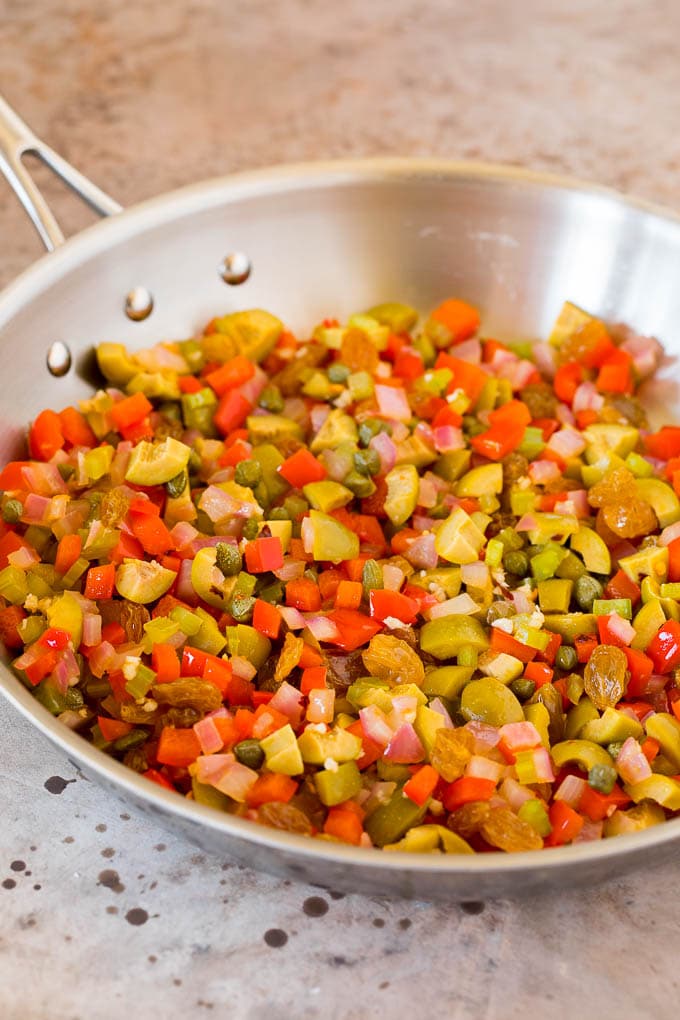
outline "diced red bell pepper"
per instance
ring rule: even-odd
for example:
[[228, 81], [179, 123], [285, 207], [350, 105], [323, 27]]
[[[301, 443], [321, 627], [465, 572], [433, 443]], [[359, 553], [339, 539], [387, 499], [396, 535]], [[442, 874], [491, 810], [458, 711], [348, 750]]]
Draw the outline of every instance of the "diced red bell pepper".
[[511, 635], [497, 627], [491, 627], [491, 650], [498, 652], [502, 652], [511, 655], [525, 663], [531, 662], [537, 656], [537, 649], [531, 647], [519, 641]]
[[0, 538], [0, 569], [7, 567], [9, 563], [8, 557], [13, 553], [23, 548], [30, 549], [29, 543], [14, 531], [7, 531], [7, 533]]
[[65, 441], [74, 446], [92, 447], [96, 445], [97, 439], [84, 416], [74, 407], [67, 407], [59, 413], [61, 428]]
[[670, 582], [675, 582], [680, 581], [680, 537], [670, 542], [668, 546], [669, 559], [668, 578]]
[[657, 459], [664, 460], [669, 460], [670, 458], [680, 456], [680, 426], [664, 426], [657, 432], [646, 436], [642, 439], [649, 455]]
[[159, 556], [175, 548], [175, 543], [166, 525], [160, 516], [130, 512], [129, 517], [133, 534], [141, 544], [145, 552], [153, 556]]
[[115, 584], [115, 565], [112, 563], [90, 567], [87, 573], [84, 594], [86, 598], [93, 600], [102, 600], [112, 598]]
[[140, 542], [132, 535], [125, 532], [120, 532], [118, 543], [111, 552], [109, 556], [110, 564], [116, 565], [121, 563], [126, 559], [144, 559], [144, 551]]
[[318, 585], [308, 578], [300, 578], [289, 581], [286, 585], [286, 605], [296, 608], [301, 611], [318, 611], [321, 607], [321, 594]]
[[222, 396], [227, 391], [242, 385], [254, 376], [255, 366], [251, 361], [242, 355], [237, 356], [225, 362], [216, 369], [205, 376], [205, 380], [218, 396]]
[[300, 690], [302, 694], [307, 695], [314, 689], [323, 689], [326, 687], [327, 667], [323, 666], [312, 666], [304, 669], [300, 681]]
[[160, 771], [155, 769], [154, 769], [148, 769], [142, 773], [142, 776], [162, 787], [162, 788], [170, 790], [174, 792], [175, 788], [171, 781]]
[[589, 786], [585, 787], [578, 803], [578, 810], [592, 821], [600, 821], [612, 814], [614, 809], [624, 807], [631, 802], [631, 799], [616, 783], [611, 792], [605, 795]]
[[208, 655], [205, 651], [185, 644], [182, 655], [181, 676], [186, 677], [202, 677], [205, 667]]
[[641, 651], [628, 647], [623, 647], [623, 651], [626, 656], [630, 673], [630, 678], [626, 690], [627, 697], [641, 697], [645, 692], [646, 686], [654, 670], [654, 664], [651, 658]]
[[352, 651], [366, 643], [377, 633], [382, 630], [382, 623], [367, 616], [357, 610], [345, 609], [336, 609], [328, 614], [328, 619], [335, 623], [339, 631], [339, 636], [327, 642], [347, 651]]
[[17, 649], [23, 647], [23, 641], [17, 629], [22, 620], [26, 617], [26, 613], [20, 606], [9, 605], [4, 608], [0, 609], [0, 641], [9, 649]]
[[632, 356], [620, 348], [614, 348], [600, 367], [596, 382], [597, 389], [601, 392], [612, 392], [629, 394], [633, 392]]
[[524, 672], [524, 677], [534, 682], [538, 688], [552, 681], [554, 674], [553, 669], [545, 663], [536, 661], [532, 661], [526, 664]]
[[480, 322], [479, 312], [475, 307], [464, 301], [457, 299], [446, 299], [430, 313], [430, 318], [444, 325], [450, 332], [452, 336], [452, 343], [457, 344], [467, 339], [475, 334], [479, 328]]
[[50, 648], [39, 658], [25, 668], [24, 673], [32, 686], [36, 686], [47, 676], [53, 671], [57, 663], [58, 657], [58, 652]]
[[453, 356], [445, 352], [440, 352], [435, 363], [435, 368], [450, 368], [453, 373], [453, 378], [447, 387], [447, 394], [453, 393], [457, 389], [462, 389], [471, 401], [471, 406], [475, 405], [490, 376], [481, 366]]
[[559, 400], [566, 404], [571, 405], [578, 387], [584, 379], [584, 372], [583, 367], [580, 362], [572, 361], [560, 365], [556, 371], [553, 382], [553, 387], [555, 394]]
[[193, 729], [178, 729], [172, 726], [165, 726], [161, 731], [156, 758], [159, 763], [172, 766], [187, 767], [194, 762], [201, 753], [201, 747], [198, 739]]
[[221, 398], [214, 416], [214, 423], [221, 435], [226, 436], [235, 429], [241, 426], [252, 410], [252, 404], [237, 389], [226, 392]]
[[49, 461], [57, 451], [63, 448], [65, 441], [59, 416], [56, 412], [49, 410], [44, 410], [36, 417], [29, 431], [29, 450], [33, 458], [43, 461]]
[[30, 461], [12, 461], [6, 465], [0, 472], [0, 489], [4, 491], [13, 491], [22, 490], [26, 491], [28, 487], [23, 475], [23, 468], [32, 466]]
[[101, 716], [97, 716], [97, 722], [100, 730], [105, 741], [112, 742], [130, 733], [134, 727], [132, 724], [119, 720]]
[[639, 586], [627, 576], [623, 570], [619, 569], [610, 579], [605, 587], [604, 594], [607, 599], [629, 598], [633, 606], [640, 600], [641, 595], [641, 591]]
[[285, 803], [291, 800], [298, 788], [298, 783], [290, 777], [282, 774], [269, 773], [260, 776], [246, 794], [246, 802], [250, 808], [256, 808], [268, 803], [276, 802]]
[[152, 667], [156, 674], [156, 683], [170, 683], [180, 678], [180, 662], [176, 650], [172, 645], [166, 644], [154, 644], [152, 648]]
[[41, 635], [37, 642], [40, 646], [58, 651], [64, 651], [68, 646], [72, 639], [70, 633], [64, 630], [58, 628], [50, 627]]
[[360, 738], [362, 742], [362, 754], [357, 761], [357, 767], [362, 771], [364, 770], [381, 758], [384, 750], [383, 746], [365, 735], [363, 731], [362, 722], [359, 720], [347, 727], [347, 731]]
[[417, 805], [422, 806], [432, 795], [440, 779], [439, 773], [430, 765], [426, 764], [419, 768], [404, 785], [403, 789], [403, 793]]
[[310, 451], [303, 447], [287, 458], [280, 466], [278, 470], [282, 477], [294, 488], [300, 489], [305, 485], [317, 481], [324, 480], [327, 476], [326, 468]]
[[143, 422], [152, 410], [152, 405], [143, 393], [138, 392], [115, 403], [111, 409], [110, 414], [115, 425], [118, 430], [128, 429]]
[[577, 659], [579, 663], [587, 663], [592, 653], [599, 643], [598, 637], [594, 635], [580, 635], [574, 638], [574, 648], [577, 655]]
[[489, 800], [493, 795], [496, 789], [496, 784], [493, 780], [479, 777], [464, 776], [449, 784], [443, 795], [443, 803], [446, 811], [454, 811], [465, 804], [477, 801]]
[[335, 608], [340, 609], [350, 609], [354, 610], [358, 609], [361, 603], [363, 592], [363, 587], [360, 581], [341, 580], [338, 585], [335, 598]]
[[283, 551], [280, 538], [276, 536], [259, 538], [248, 543], [245, 548], [245, 555], [247, 570], [251, 573], [261, 573], [280, 569], [283, 565]]
[[77, 533], [64, 535], [59, 541], [55, 561], [55, 568], [57, 572], [63, 576], [75, 563], [79, 558], [82, 548], [82, 537]]
[[278, 609], [272, 604], [261, 599], [257, 599], [254, 605], [253, 612], [253, 627], [260, 633], [273, 640], [278, 638], [282, 620]]
[[551, 804], [548, 813], [552, 831], [546, 838], [544, 842], [544, 846], [559, 846], [572, 842], [579, 833], [583, 827], [584, 821], [583, 817], [563, 800], [557, 800]]
[[659, 629], [650, 642], [646, 650], [654, 664], [655, 673], [668, 674], [680, 664], [680, 623], [672, 619], [665, 622]]
[[363, 834], [363, 828], [361, 820], [354, 812], [339, 805], [330, 809], [323, 826], [323, 832], [351, 845], [359, 845]]
[[371, 617], [384, 622], [389, 617], [395, 618], [406, 624], [414, 623], [418, 614], [418, 603], [413, 599], [399, 592], [386, 589], [372, 589], [369, 596], [369, 609]]

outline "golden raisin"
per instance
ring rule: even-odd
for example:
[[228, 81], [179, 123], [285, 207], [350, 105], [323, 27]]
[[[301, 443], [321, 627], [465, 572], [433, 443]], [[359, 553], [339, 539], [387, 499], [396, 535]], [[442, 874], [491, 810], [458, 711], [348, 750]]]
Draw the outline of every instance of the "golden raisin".
[[291, 631], [285, 635], [284, 644], [279, 657], [274, 674], [274, 680], [277, 682], [283, 681], [299, 663], [304, 647], [304, 642], [302, 638], [294, 635]]
[[562, 362], [577, 361], [582, 362], [588, 365], [590, 358], [598, 348], [604, 346], [609, 338], [607, 329], [602, 321], [594, 318], [586, 321], [570, 336], [561, 344], [559, 354]]
[[487, 801], [475, 801], [466, 804], [451, 813], [447, 821], [447, 827], [465, 839], [469, 839], [478, 833], [492, 811]]
[[275, 828], [287, 831], [308, 835], [312, 835], [312, 826], [308, 817], [299, 809], [289, 803], [271, 802], [263, 805], [258, 809], [258, 821]]
[[603, 507], [609, 504], [630, 501], [631, 493], [635, 493], [635, 477], [627, 467], [621, 467], [608, 472], [602, 479], [591, 487], [588, 492], [588, 503], [594, 507]]
[[113, 527], [119, 523], [127, 514], [129, 507], [129, 500], [125, 493], [119, 488], [115, 488], [103, 493], [99, 506], [98, 516], [103, 524], [107, 527]]
[[489, 815], [482, 824], [480, 830], [482, 836], [486, 842], [500, 850], [507, 852], [514, 852], [539, 849], [543, 848], [543, 840], [536, 830], [529, 824], [521, 819], [509, 808], [499, 807], [490, 810]]
[[368, 647], [362, 654], [363, 663], [370, 675], [382, 679], [395, 683], [413, 683], [421, 687], [425, 676], [423, 663], [419, 655], [404, 640], [385, 634], [379, 634], [372, 638]]
[[373, 375], [379, 363], [379, 356], [375, 347], [361, 330], [351, 328], [346, 331], [342, 341], [339, 360], [353, 372], [365, 370]]
[[656, 530], [657, 526], [657, 518], [651, 506], [642, 500], [629, 499], [624, 502], [616, 503], [612, 502], [604, 506], [601, 511], [604, 523], [617, 536], [623, 538], [633, 538], [647, 535]]
[[584, 672], [584, 684], [585, 692], [598, 709], [602, 711], [608, 707], [613, 708], [622, 699], [625, 689], [627, 665], [627, 659], [623, 651], [616, 646], [603, 644], [596, 647], [590, 657]]
[[154, 685], [151, 689], [151, 697], [160, 704], [167, 704], [179, 708], [194, 708], [203, 714], [217, 709], [222, 706], [222, 699], [220, 691], [215, 685], [198, 678], [186, 678], [167, 683]]
[[446, 782], [452, 782], [463, 775], [466, 766], [472, 756], [474, 745], [474, 738], [469, 731], [462, 727], [457, 729], [439, 728], [436, 733], [435, 741], [430, 754], [430, 763]]

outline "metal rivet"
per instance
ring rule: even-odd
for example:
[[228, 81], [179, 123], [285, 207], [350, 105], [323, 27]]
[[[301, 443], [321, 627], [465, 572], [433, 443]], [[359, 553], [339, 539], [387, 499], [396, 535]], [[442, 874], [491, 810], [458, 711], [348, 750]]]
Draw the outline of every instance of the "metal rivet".
[[125, 300], [125, 313], [132, 321], [144, 321], [151, 313], [154, 306], [154, 301], [153, 297], [146, 287], [136, 287], [128, 293]]
[[220, 265], [218, 270], [220, 275], [224, 282], [230, 285], [238, 285], [244, 283], [250, 275], [252, 268], [251, 262], [247, 255], [241, 252], [233, 252], [225, 257]]
[[65, 343], [61, 341], [56, 341], [49, 347], [46, 358], [46, 361], [49, 372], [56, 377], [60, 377], [66, 375], [71, 368], [72, 360], [71, 352]]

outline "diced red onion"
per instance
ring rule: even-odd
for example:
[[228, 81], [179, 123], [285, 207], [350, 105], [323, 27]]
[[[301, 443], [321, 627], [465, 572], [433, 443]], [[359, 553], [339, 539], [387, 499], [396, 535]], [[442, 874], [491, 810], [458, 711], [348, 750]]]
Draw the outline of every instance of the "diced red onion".
[[391, 436], [384, 432], [380, 432], [372, 437], [369, 443], [369, 448], [373, 449], [379, 455], [381, 466], [380, 473], [385, 474], [391, 470], [394, 466], [396, 461], [396, 446]]
[[211, 755], [221, 750], [224, 746], [224, 742], [215, 723], [213, 718], [208, 716], [200, 720], [193, 725], [193, 729], [199, 741], [203, 755]]
[[173, 541], [177, 550], [182, 551], [199, 536], [199, 531], [187, 521], [180, 521], [174, 525], [170, 532]]
[[257, 402], [263, 390], [267, 383], [267, 376], [259, 365], [255, 365], [255, 370], [253, 376], [239, 387], [239, 393], [254, 406]]
[[199, 756], [196, 760], [196, 777], [199, 782], [210, 785], [214, 785], [214, 781], [224, 774], [227, 769], [236, 762], [235, 756], [231, 753], [225, 753], [223, 754], [214, 754], [210, 756]]
[[526, 591], [521, 588], [519, 588], [512, 591], [511, 596], [512, 602], [517, 614], [530, 613], [534, 611], [534, 603]]
[[285, 582], [299, 578], [303, 575], [306, 565], [304, 561], [300, 560], [296, 560], [290, 557], [284, 557], [284, 562], [282, 567], [273, 572], [278, 579]]
[[552, 765], [552, 761], [549, 753], [545, 748], [541, 747], [533, 750], [531, 753], [536, 773], [536, 782], [540, 783], [545, 782], [553, 782], [555, 778]]
[[278, 611], [288, 628], [293, 631], [303, 629], [307, 624], [301, 612], [296, 607], [277, 606]]
[[29, 466], [21, 467], [21, 474], [30, 490], [41, 495], [49, 496], [68, 492], [67, 487], [55, 464], [31, 462]]
[[302, 717], [303, 705], [303, 696], [300, 691], [288, 682], [284, 680], [279, 687], [273, 697], [269, 702], [269, 706], [287, 717], [291, 723], [293, 727], [297, 727]]
[[481, 342], [476, 337], [456, 345], [455, 350], [456, 357], [469, 363], [476, 364], [481, 364], [482, 353]]
[[7, 559], [9, 564], [24, 570], [35, 564], [40, 562], [40, 557], [35, 550], [28, 546], [23, 546], [18, 549], [8, 554]]
[[287, 397], [284, 402], [283, 415], [301, 425], [306, 432], [310, 419], [308, 410], [305, 401], [299, 397]]
[[505, 747], [511, 752], [522, 750], [530, 749], [541, 746], [541, 737], [533, 723], [526, 721], [524, 722], [506, 724], [500, 727], [500, 737]]
[[[573, 838], [573, 843], [581, 843], [599, 840], [602, 838], [603, 834], [604, 821], [593, 821], [589, 819], [585, 819], [584, 823], [578, 834]], [[612, 805], [611, 814], [615, 810]]]
[[26, 648], [22, 654], [14, 660], [12, 664], [16, 669], [23, 670], [30, 666], [45, 654], [45, 649], [36, 642]]
[[331, 409], [329, 405], [325, 403], [321, 404], [315, 404], [310, 413], [311, 428], [314, 432], [318, 432], [321, 428], [329, 414]]
[[407, 561], [417, 568], [424, 569], [433, 569], [437, 566], [438, 558], [438, 554], [435, 547], [435, 535], [429, 532], [420, 536], [409, 543], [403, 554]]
[[190, 552], [195, 555], [199, 550], [206, 548], [213, 548], [223, 543], [230, 544], [236, 546], [237, 542], [233, 537], [220, 535], [214, 536], [201, 536], [190, 541], [189, 548]]
[[440, 698], [436, 697], [430, 701], [428, 708], [441, 716], [444, 721], [444, 728], [454, 728], [454, 724], [448, 711]]
[[643, 379], [654, 373], [663, 358], [663, 347], [655, 338], [637, 334], [628, 328], [616, 326], [619, 331], [627, 336], [620, 348], [631, 355], [637, 375]]
[[479, 612], [480, 607], [472, 598], [468, 593], [462, 593], [452, 598], [447, 599], [430, 607], [426, 612], [427, 618], [431, 620], [456, 615], [471, 615]]
[[80, 675], [80, 668], [73, 652], [69, 647], [60, 653], [59, 659], [51, 675], [52, 680], [61, 693], [65, 693], [71, 685], [77, 681]]
[[556, 409], [555, 416], [563, 425], [575, 425], [575, 418], [570, 408], [565, 403], [559, 403]]
[[39, 524], [46, 520], [50, 505], [50, 499], [44, 496], [32, 492], [27, 495], [24, 505], [22, 519], [26, 523], [32, 523]]
[[259, 506], [252, 500], [242, 500], [238, 499], [216, 486], [209, 485], [203, 492], [199, 501], [199, 508], [205, 512], [212, 522], [219, 522], [233, 517], [248, 518], [256, 515]]
[[422, 532], [425, 531], [430, 531], [436, 523], [434, 519], [426, 516], [415, 514], [412, 519], [412, 525], [414, 530]]
[[505, 378], [510, 382], [512, 390], [516, 392], [525, 387], [536, 371], [536, 367], [534, 363], [526, 359], [521, 359], [514, 363], [507, 363], [500, 366], [497, 374], [499, 378]]
[[541, 485], [545, 485], [559, 477], [561, 473], [556, 462], [551, 460], [542, 459], [531, 462], [529, 466], [528, 473], [531, 480], [534, 484]]
[[310, 554], [313, 552], [314, 544], [314, 537], [315, 533], [313, 524], [310, 517], [308, 516], [301, 521], [301, 537], [305, 553]]
[[663, 529], [659, 537], [659, 544], [662, 546], [667, 546], [676, 539], [680, 537], [680, 520]]
[[561, 783], [554, 795], [554, 800], [561, 800], [573, 808], [577, 808], [582, 796], [588, 785], [584, 779], [573, 775], [568, 775]]
[[465, 775], [471, 777], [489, 779], [497, 783], [503, 775], [504, 769], [504, 765], [493, 761], [482, 755], [473, 755], [468, 762], [465, 769]]
[[250, 682], [256, 675], [257, 671], [256, 667], [245, 658], [241, 656], [233, 656], [230, 660], [233, 675]]
[[517, 363], [519, 360], [519, 356], [507, 348], [501, 347], [497, 347], [487, 365], [487, 369], [495, 375], [504, 367]]
[[532, 345], [532, 356], [536, 367], [543, 376], [551, 380], [556, 372], [555, 353], [555, 348], [550, 344], [540, 340]]
[[339, 630], [335, 623], [329, 618], [323, 615], [317, 614], [305, 614], [305, 624], [317, 641], [335, 641], [340, 635]]
[[517, 812], [525, 802], [536, 798], [534, 792], [523, 786], [511, 777], [506, 777], [501, 784], [498, 792], [507, 802], [513, 811]]
[[478, 588], [483, 588], [489, 583], [489, 569], [486, 563], [481, 561], [461, 565], [461, 578], [464, 584]]
[[68, 534], [73, 534], [81, 528], [84, 524], [90, 511], [90, 504], [86, 501], [71, 501], [68, 512], [51, 524], [52, 532], [58, 540]]
[[498, 744], [500, 740], [499, 730], [495, 727], [477, 720], [473, 720], [466, 723], [464, 728], [471, 732], [475, 740], [474, 749], [474, 753], [483, 754]]
[[409, 438], [410, 434], [408, 426], [400, 421], [395, 421], [392, 425], [392, 437], [395, 443], [400, 443]]
[[111, 464], [110, 473], [111, 481], [113, 486], [119, 486], [125, 481], [125, 474], [127, 470], [132, 449], [132, 443], [129, 441], [122, 441], [117, 444], [115, 453]]
[[383, 565], [383, 585], [386, 590], [399, 591], [404, 581], [405, 575], [403, 570], [396, 565], [387, 563]]
[[380, 384], [375, 384], [375, 395], [380, 413], [385, 417], [397, 421], [406, 422], [410, 421], [412, 414], [405, 391], [400, 387], [389, 386]]
[[418, 506], [428, 509], [434, 507], [437, 501], [437, 490], [429, 479], [422, 477], [419, 480]]
[[308, 701], [309, 702], [306, 714], [307, 721], [314, 723], [332, 723], [334, 715], [335, 694], [335, 690], [331, 688], [323, 688], [321, 689], [314, 689], [309, 692]]
[[234, 763], [227, 768], [223, 774], [213, 784], [218, 790], [241, 804], [245, 801], [248, 793], [258, 779], [258, 773], [239, 762]]
[[396, 732], [385, 749], [384, 754], [385, 758], [396, 763], [410, 764], [422, 761], [425, 755], [425, 751], [412, 723], [403, 723]]
[[450, 452], [465, 449], [465, 440], [461, 429], [457, 427], [449, 425], [443, 425], [433, 429], [433, 437], [436, 450], [441, 453]]
[[388, 744], [391, 740], [393, 736], [393, 731], [384, 712], [375, 705], [370, 705], [359, 710], [359, 716], [361, 723], [364, 736], [382, 747]]
[[102, 620], [101, 615], [88, 613], [83, 615], [83, 630], [82, 643], [88, 647], [93, 647], [101, 643]]
[[523, 515], [517, 523], [515, 527], [515, 531], [529, 531], [538, 528], [538, 520], [534, 514], [530, 512]]
[[639, 743], [634, 737], [628, 737], [624, 742], [616, 758], [616, 769], [623, 782], [631, 785], [640, 782], [653, 774], [649, 763], [643, 752]]
[[572, 404], [572, 409], [575, 415], [584, 410], [592, 410], [598, 412], [602, 407], [604, 403], [604, 397], [598, 392], [594, 383], [590, 381], [586, 381], [579, 385], [576, 390]]
[[198, 597], [196, 593], [191, 580], [192, 560], [185, 559], [181, 561], [177, 576], [176, 589], [176, 595], [179, 600], [183, 601], [192, 606], [198, 605]]
[[625, 645], [629, 646], [637, 634], [631, 623], [620, 616], [616, 613], [612, 613], [609, 617], [607, 626], [610, 633]]
[[388, 717], [391, 727], [395, 731], [405, 722], [414, 722], [418, 706], [418, 699], [410, 695], [397, 695], [392, 698], [392, 709]]
[[547, 444], [547, 448], [556, 453], [565, 460], [579, 455], [586, 448], [586, 442], [582, 434], [576, 430], [571, 428], [564, 428], [552, 434]]
[[118, 653], [112, 644], [107, 641], [102, 641], [101, 644], [94, 646], [88, 656], [88, 664], [91, 671], [95, 677], [101, 678], [105, 672], [110, 671], [118, 658]]

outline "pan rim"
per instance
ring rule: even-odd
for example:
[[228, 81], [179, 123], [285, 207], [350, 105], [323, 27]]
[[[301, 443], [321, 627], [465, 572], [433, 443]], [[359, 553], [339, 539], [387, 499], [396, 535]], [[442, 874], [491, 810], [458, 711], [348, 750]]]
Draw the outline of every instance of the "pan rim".
[[[212, 178], [152, 197], [90, 227], [68, 239], [63, 246], [35, 261], [0, 293], [0, 328], [31, 300], [76, 265], [128, 237], [161, 225], [170, 218], [180, 219], [200, 210], [264, 195], [366, 182], [476, 179], [499, 185], [510, 184], [523, 188], [578, 193], [642, 213], [669, 226], [680, 229], [680, 215], [672, 209], [604, 186], [563, 175], [539, 172], [502, 164], [429, 158], [393, 157], [284, 164]], [[390, 853], [302, 837], [218, 812], [158, 787], [88, 743], [82, 736], [64, 726], [36, 701], [7, 665], [2, 663], [0, 693], [45, 736], [89, 770], [113, 784], [122, 793], [180, 820], [274, 851], [285, 850], [310, 863], [332, 863], [386, 873], [429, 875], [436, 877], [514, 876], [528, 872], [554, 873], [558, 870], [626, 857], [631, 851], [644, 852], [680, 839], [680, 817], [635, 834], [552, 849], [511, 854], [437, 855], [422, 853]]]

